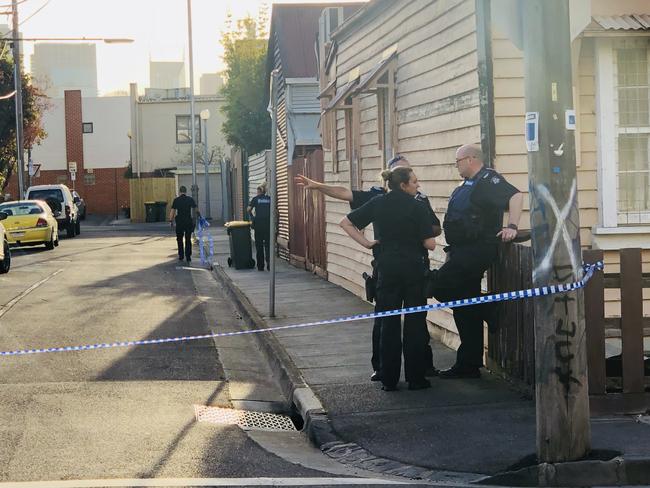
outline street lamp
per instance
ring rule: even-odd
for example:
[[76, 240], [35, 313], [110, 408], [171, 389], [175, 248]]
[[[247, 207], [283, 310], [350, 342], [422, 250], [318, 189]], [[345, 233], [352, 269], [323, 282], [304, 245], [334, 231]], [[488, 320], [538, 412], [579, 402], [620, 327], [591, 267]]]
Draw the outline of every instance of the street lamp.
[[191, 152], [192, 174], [192, 185], [191, 189], [192, 197], [198, 205], [198, 191], [196, 165], [195, 146], [195, 110], [194, 87], [193, 58], [192, 27], [191, 0], [187, 0], [188, 39], [189, 63], [190, 91], [190, 116], [191, 120], [190, 124], [191, 130]]
[[203, 129], [203, 137], [204, 155], [203, 155], [205, 175], [205, 219], [211, 219], [210, 204], [209, 172], [208, 167], [209, 162], [208, 159], [208, 138], [207, 122], [210, 117], [210, 113], [209, 109], [205, 109], [200, 112], [200, 118], [203, 122], [202, 121]]
[[108, 44], [127, 43], [133, 42], [133, 39], [121, 38], [96, 38], [92, 37], [70, 38], [19, 38], [19, 29], [17, 0], [12, 0], [12, 37], [14, 64], [14, 69], [16, 121], [17, 171], [18, 175], [19, 197], [20, 200], [24, 199], [24, 151], [23, 122], [22, 85], [22, 72], [20, 60], [20, 41], [102, 41]]

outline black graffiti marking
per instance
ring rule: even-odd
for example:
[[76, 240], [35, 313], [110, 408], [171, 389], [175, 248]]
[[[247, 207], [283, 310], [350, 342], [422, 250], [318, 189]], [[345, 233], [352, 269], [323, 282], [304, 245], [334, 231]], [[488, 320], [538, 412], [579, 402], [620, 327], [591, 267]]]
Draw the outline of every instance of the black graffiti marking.
[[[555, 343], [555, 358], [559, 365], [553, 370], [564, 388], [565, 398], [568, 402], [568, 397], [570, 392], [571, 384], [581, 385], [581, 383], [573, 374], [572, 363], [576, 356], [571, 352], [572, 346], [571, 338], [575, 337], [577, 332], [577, 325], [573, 320], [567, 328], [563, 319], [558, 319], [555, 331], [559, 338]], [[573, 299], [567, 299], [564, 303], [568, 314], [568, 302]], [[562, 299], [556, 299], [556, 304], [558, 301], [562, 304]]]
[[568, 343], [568, 337], [575, 337], [577, 330], [577, 326], [575, 322], [571, 322], [571, 329], [563, 329], [564, 323], [563, 319], [558, 319], [556, 329], [556, 333], [560, 335], [564, 335], [568, 336], [566, 340]]
[[[564, 304], [564, 311], [567, 316], [569, 312], [569, 302], [572, 302], [576, 300], [574, 297], [571, 297], [566, 294], [564, 294], [560, 297], [558, 297], [554, 298], [554, 303], [560, 303]], [[561, 333], [559, 332], [556, 330], [557, 333]]]

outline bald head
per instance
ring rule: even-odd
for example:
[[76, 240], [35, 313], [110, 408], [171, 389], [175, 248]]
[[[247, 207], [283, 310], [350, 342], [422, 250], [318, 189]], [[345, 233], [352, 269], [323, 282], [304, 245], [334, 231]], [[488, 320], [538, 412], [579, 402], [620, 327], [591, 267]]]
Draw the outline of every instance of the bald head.
[[479, 172], [483, 166], [483, 154], [479, 145], [473, 144], [467, 144], [460, 147], [456, 152], [456, 163], [460, 176], [464, 178], [471, 178]]

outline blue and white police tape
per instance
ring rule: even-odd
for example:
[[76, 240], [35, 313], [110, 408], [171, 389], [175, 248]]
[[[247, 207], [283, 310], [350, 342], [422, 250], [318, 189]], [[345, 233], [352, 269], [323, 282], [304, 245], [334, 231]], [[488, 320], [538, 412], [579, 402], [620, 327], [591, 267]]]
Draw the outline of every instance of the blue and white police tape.
[[573, 291], [585, 286], [595, 271], [603, 269], [603, 261], [583, 266], [584, 274], [582, 279], [568, 284], [559, 284], [517, 291], [507, 292], [477, 297], [380, 312], [354, 315], [345, 317], [306, 323], [240, 331], [213, 333], [200, 335], [155, 339], [127, 341], [76, 346], [70, 346], [9, 351], [0, 351], [0, 356], [17, 356], [34, 354], [75, 351], [84, 351], [113, 348], [179, 342], [235, 336], [241, 335], [327, 325], [405, 314], [426, 312], [432, 310], [447, 308], [454, 308], [479, 304], [537, 297]]
[[205, 218], [201, 216], [198, 220], [198, 234], [197, 232], [200, 255], [200, 259], [202, 264], [207, 264], [208, 260], [206, 257], [206, 252], [204, 247], [206, 239], [203, 238], [207, 236], [208, 248], [208, 257], [211, 258], [214, 256], [214, 246], [213, 237], [206, 231], [204, 236], [204, 231], [210, 224]]

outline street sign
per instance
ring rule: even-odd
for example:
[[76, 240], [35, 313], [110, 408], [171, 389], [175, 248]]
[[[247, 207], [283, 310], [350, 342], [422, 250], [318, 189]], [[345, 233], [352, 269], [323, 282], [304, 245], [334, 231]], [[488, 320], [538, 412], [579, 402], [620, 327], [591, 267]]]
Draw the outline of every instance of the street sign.
[[29, 172], [29, 176], [34, 177], [39, 177], [40, 173], [41, 163], [36, 163], [30, 162]]
[[71, 181], [75, 181], [76, 179], [76, 171], [70, 171]]
[[68, 162], [68, 168], [71, 174], [72, 173], [77, 171], [77, 163], [75, 162]]

